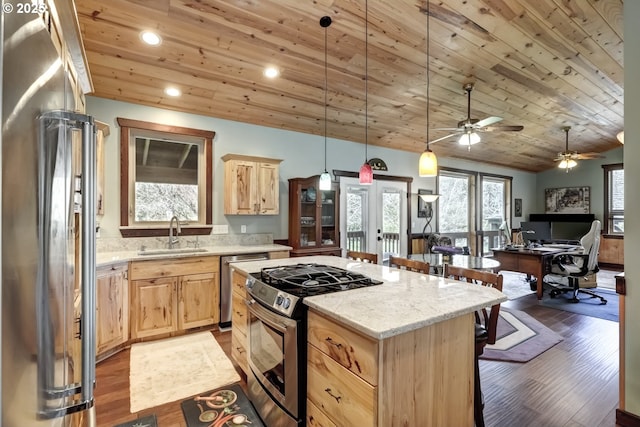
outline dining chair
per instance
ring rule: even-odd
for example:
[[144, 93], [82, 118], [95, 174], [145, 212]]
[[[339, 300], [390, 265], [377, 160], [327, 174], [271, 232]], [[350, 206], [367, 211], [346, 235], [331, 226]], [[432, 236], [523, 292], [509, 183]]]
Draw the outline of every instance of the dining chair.
[[430, 265], [428, 262], [424, 262], [417, 260], [413, 260], [401, 257], [391, 256], [389, 259], [389, 266], [407, 270], [426, 274], [430, 274]]
[[357, 251], [347, 251], [346, 256], [348, 258], [355, 260], [376, 264], [378, 263], [378, 258], [377, 254]]
[[[496, 340], [500, 304], [498, 303], [488, 308], [483, 308], [475, 312], [475, 336], [474, 369], [474, 418], [476, 427], [485, 427], [483, 414], [484, 404], [480, 381], [479, 360], [479, 356], [483, 354], [484, 349], [487, 344], [495, 344]], [[503, 281], [503, 275], [484, 271], [476, 270], [453, 266], [445, 263], [444, 277], [490, 287], [502, 291]]]

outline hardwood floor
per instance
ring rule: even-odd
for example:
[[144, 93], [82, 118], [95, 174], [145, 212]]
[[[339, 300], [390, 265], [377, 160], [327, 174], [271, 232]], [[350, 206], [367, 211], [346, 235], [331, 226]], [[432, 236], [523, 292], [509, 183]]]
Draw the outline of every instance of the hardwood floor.
[[[525, 364], [489, 361], [481, 361], [482, 384], [485, 398], [485, 419], [487, 427], [615, 427], [615, 410], [618, 406], [618, 323], [539, 306], [535, 298], [525, 297], [503, 304], [505, 306], [525, 311], [564, 337], [564, 341], [531, 361]], [[156, 414], [159, 427], [186, 427], [179, 402], [170, 403], [133, 414], [129, 413], [129, 350], [125, 350], [98, 364], [97, 369], [96, 404], [97, 425], [108, 427], [152, 413]], [[226, 353], [230, 355], [231, 333], [214, 331], [214, 335]]]

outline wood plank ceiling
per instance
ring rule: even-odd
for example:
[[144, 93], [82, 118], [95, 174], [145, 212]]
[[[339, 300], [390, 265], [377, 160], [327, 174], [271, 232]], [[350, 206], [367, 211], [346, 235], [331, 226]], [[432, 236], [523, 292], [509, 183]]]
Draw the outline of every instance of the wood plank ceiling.
[[[327, 31], [328, 79], [327, 133], [331, 137], [365, 143], [365, 121], [368, 125], [368, 144], [420, 153], [425, 149], [428, 105], [431, 142], [451, 132], [433, 128], [454, 128], [467, 117], [467, 97], [462, 85], [469, 82], [476, 84], [471, 94], [471, 117], [480, 120], [494, 115], [504, 118], [498, 125], [523, 125], [521, 132], [482, 132], [482, 142], [469, 148], [450, 138], [430, 145], [438, 156], [468, 159], [535, 172], [555, 167], [554, 158], [564, 149], [565, 137], [562, 126], [571, 126], [568, 149], [580, 152], [603, 152], [620, 146], [615, 136], [623, 127], [623, 0], [441, 0], [428, 3], [424, 0], [108, 0], [75, 0], [96, 96], [313, 134], [324, 135], [324, 29], [318, 24], [321, 17], [328, 14], [334, 21]], [[146, 28], [159, 32], [164, 42], [155, 48], [143, 45], [138, 34]], [[274, 64], [282, 72], [279, 78], [271, 80], [263, 76], [263, 67]], [[178, 98], [167, 97], [162, 90], [171, 85], [179, 87], [184, 95]], [[429, 93], [427, 98], [426, 69], [427, 39], [429, 43]], [[365, 15], [369, 34], [365, 45]], [[362, 162], [354, 160], [353, 170], [357, 170]], [[427, 37], [427, 5], [430, 17]]]

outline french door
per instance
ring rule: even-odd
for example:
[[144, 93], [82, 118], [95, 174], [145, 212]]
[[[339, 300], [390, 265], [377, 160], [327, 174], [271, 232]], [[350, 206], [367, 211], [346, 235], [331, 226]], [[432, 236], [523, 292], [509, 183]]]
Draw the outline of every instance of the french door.
[[390, 255], [401, 256], [407, 256], [407, 186], [406, 182], [375, 180], [372, 185], [360, 185], [358, 179], [342, 176], [340, 180], [340, 201], [341, 247], [347, 250], [351, 250], [377, 253], [381, 264], [385, 263]]

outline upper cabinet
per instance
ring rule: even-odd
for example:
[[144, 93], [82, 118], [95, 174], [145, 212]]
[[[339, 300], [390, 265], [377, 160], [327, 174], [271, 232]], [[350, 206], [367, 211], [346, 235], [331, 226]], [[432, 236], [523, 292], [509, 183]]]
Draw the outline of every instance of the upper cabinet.
[[339, 246], [339, 196], [338, 185], [333, 182], [331, 190], [319, 190], [319, 175], [307, 178], [293, 178], [289, 180], [289, 245], [294, 248], [290, 253], [291, 257], [313, 255], [332, 255], [341, 256], [341, 250]]
[[234, 154], [228, 154], [222, 157], [224, 164], [224, 215], [279, 215], [279, 164], [283, 160]]

